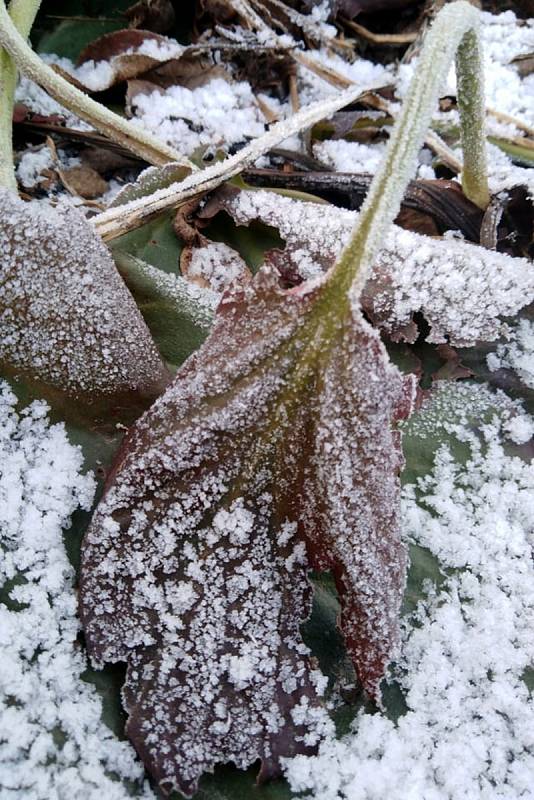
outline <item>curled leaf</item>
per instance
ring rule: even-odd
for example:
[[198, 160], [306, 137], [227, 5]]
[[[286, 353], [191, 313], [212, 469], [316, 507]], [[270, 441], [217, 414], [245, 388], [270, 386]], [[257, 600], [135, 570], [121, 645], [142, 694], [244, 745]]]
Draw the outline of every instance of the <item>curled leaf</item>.
[[298, 629], [311, 610], [307, 569], [332, 569], [341, 598], [343, 635], [363, 685], [378, 700], [378, 686], [398, 637], [397, 618], [404, 586], [406, 561], [398, 524], [398, 475], [402, 459], [393, 422], [409, 411], [412, 387], [389, 362], [378, 336], [355, 308], [348, 322], [326, 332], [320, 311], [325, 285], [306, 285], [290, 292], [281, 291], [272, 271], [261, 271], [253, 282], [227, 295], [221, 303], [213, 331], [201, 349], [181, 369], [173, 385], [141, 419], [126, 440], [84, 542], [81, 577], [81, 611], [89, 652], [99, 662], [127, 661], [128, 667], [124, 696], [129, 718], [126, 730], [161, 788], [192, 794], [202, 773], [228, 760], [244, 767], [262, 758], [261, 778], [278, 773], [280, 757], [315, 749], [328, 722], [320, 706], [317, 676]]
[[[395, 340], [414, 341], [419, 333], [412, 317], [420, 311], [431, 327], [426, 341], [439, 343], [448, 341], [456, 346], [469, 346], [480, 340], [494, 341], [508, 329], [500, 318], [514, 315], [520, 309], [534, 300], [534, 273], [531, 262], [454, 239], [437, 240], [392, 226], [375, 261], [362, 296], [362, 304], [374, 323]], [[276, 263], [283, 259], [286, 269], [291, 266], [304, 279], [320, 274], [331, 266], [349, 237], [358, 215], [335, 207], [301, 202], [266, 191], [244, 191], [238, 194], [218, 196], [214, 202], [228, 212], [239, 225], [259, 220], [278, 229], [287, 244], [283, 254], [273, 252], [270, 260]], [[210, 215], [209, 203], [203, 213]]]
[[54, 208], [34, 203], [25, 203], [9, 192], [0, 190], [0, 273], [2, 288], [0, 299], [0, 363], [12, 373], [20, 374], [92, 403], [98, 397], [112, 399], [131, 394], [151, 399], [161, 393], [168, 381], [168, 375], [139, 311], [119, 275], [108, 251], [80, 212], [69, 206]]
[[184, 245], [180, 255], [180, 269], [183, 276], [191, 283], [203, 288], [207, 288], [222, 294], [234, 281], [250, 281], [251, 274], [246, 263], [236, 250], [222, 242], [210, 241], [195, 225], [191, 224], [191, 215], [198, 206], [197, 200], [178, 208], [173, 225], [175, 232]]
[[[89, 44], [80, 54], [75, 77], [93, 91], [103, 91], [116, 84], [144, 74], [152, 68], [173, 58], [180, 58], [186, 48], [175, 41], [159, 34], [144, 30], [130, 28], [112, 32], [104, 35]], [[99, 69], [94, 71], [95, 64], [99, 64]]]

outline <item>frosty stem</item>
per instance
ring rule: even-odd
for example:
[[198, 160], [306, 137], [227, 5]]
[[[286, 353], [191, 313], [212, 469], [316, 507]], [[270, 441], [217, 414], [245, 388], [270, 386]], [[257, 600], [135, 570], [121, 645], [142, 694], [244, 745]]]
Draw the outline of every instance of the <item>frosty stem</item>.
[[[12, 118], [17, 75], [16, 65], [6, 50], [0, 50], [0, 185], [16, 191], [16, 181], [13, 162], [12, 127]], [[11, 0], [9, 8], [9, 14], [15, 27], [25, 39], [29, 34], [40, 5], [40, 0]]]
[[[133, 125], [125, 119], [107, 109], [106, 107], [96, 102], [59, 75], [40, 59], [26, 43], [11, 20], [4, 3], [0, 0], [0, 43], [10, 55], [20, 71], [44, 88], [53, 98], [114, 141], [120, 144], [151, 164], [158, 165], [174, 162], [182, 164], [195, 171], [196, 166], [174, 149]], [[18, 0], [19, 5], [30, 4], [33, 0]]]
[[421, 147], [439, 96], [439, 90], [455, 54], [463, 156], [462, 184], [466, 196], [483, 209], [488, 205], [490, 197], [488, 188], [484, 124], [485, 115], [481, 55], [478, 31], [479, 11], [463, 0], [459, 0], [444, 7], [437, 16], [425, 39], [419, 62], [401, 111], [393, 128], [385, 155], [372, 183], [351, 238], [331, 272], [328, 292], [335, 307], [347, 306], [350, 292], [353, 298], [360, 295], [367, 277], [367, 273], [379, 250], [384, 236], [397, 214], [407, 185], [415, 172], [418, 153]]

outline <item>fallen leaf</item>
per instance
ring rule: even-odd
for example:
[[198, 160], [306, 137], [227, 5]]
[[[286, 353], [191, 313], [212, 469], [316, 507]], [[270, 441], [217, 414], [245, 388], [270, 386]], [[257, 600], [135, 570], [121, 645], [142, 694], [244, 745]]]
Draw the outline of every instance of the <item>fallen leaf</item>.
[[54, 125], [62, 125], [65, 119], [61, 116], [56, 114], [48, 115], [44, 115], [34, 112], [23, 103], [18, 102], [14, 104], [13, 112], [13, 116], [12, 120], [14, 124], [19, 124], [27, 122], [38, 123], [48, 123]]
[[243, 768], [261, 758], [260, 780], [280, 773], [280, 757], [314, 751], [329, 723], [319, 700], [321, 682], [298, 629], [310, 612], [308, 569], [333, 570], [342, 606], [341, 626], [361, 683], [378, 700], [379, 684], [398, 638], [398, 615], [404, 587], [406, 558], [399, 532], [399, 473], [402, 463], [399, 435], [391, 426], [409, 412], [414, 385], [391, 365], [378, 336], [356, 308], [330, 330], [324, 316], [328, 283], [306, 284], [287, 293], [279, 288], [273, 271], [262, 270], [248, 286], [232, 291], [221, 301], [212, 334], [179, 372], [175, 382], [130, 432], [118, 456], [83, 545], [81, 577], [81, 614], [89, 653], [96, 662], [128, 662], [124, 696], [128, 717], [127, 732], [161, 790], [193, 794], [201, 774], [228, 760]]
[[[104, 35], [92, 42], [81, 52], [77, 64], [77, 70], [74, 77], [91, 91], [103, 91], [117, 84], [142, 75], [159, 64], [174, 58], [180, 58], [186, 48], [174, 40], [149, 31], [130, 28], [112, 32]], [[106, 61], [108, 69], [88, 72], [83, 69], [85, 64], [92, 68], [95, 63], [101, 64]]]
[[21, 202], [13, 193], [3, 190], [0, 194], [0, 250], [2, 257], [0, 268], [2, 291], [0, 298], [0, 364], [12, 374], [20, 374], [92, 404], [101, 398], [109, 405], [122, 396], [136, 396], [149, 401], [162, 392], [168, 382], [168, 375], [138, 309], [116, 270], [108, 250], [79, 211], [66, 205], [55, 208], [42, 204]]
[[178, 209], [173, 224], [174, 230], [184, 246], [180, 255], [180, 270], [185, 279], [202, 288], [207, 288], [221, 294], [232, 284], [237, 281], [242, 283], [250, 280], [251, 274], [245, 261], [234, 249], [224, 242], [212, 241], [200, 232], [197, 226], [192, 223], [193, 215], [199, 204], [199, 200], [193, 200]]
[[[413, 223], [414, 219], [410, 212], [416, 212], [416, 221], [420, 226], [422, 218], [429, 218], [427, 223], [436, 234], [451, 230], [460, 231], [468, 239], [478, 243], [483, 212], [473, 203], [466, 198], [457, 182], [445, 180], [427, 180], [420, 179], [410, 181], [406, 191], [396, 223], [402, 227], [420, 232], [419, 228], [412, 228], [409, 223]], [[372, 175], [313, 170], [304, 172], [267, 169], [254, 169], [243, 172], [243, 178], [249, 185], [261, 187], [276, 187], [299, 190], [325, 199], [334, 204], [345, 208], [357, 210], [363, 203], [372, 179]]]
[[181, 164], [170, 163], [157, 168], [149, 166], [138, 175], [134, 183], [128, 183], [117, 193], [109, 205], [109, 208], [113, 208], [151, 194], [158, 190], [169, 186], [184, 179], [187, 174], [189, 174], [189, 170]]
[[66, 187], [74, 194], [87, 199], [93, 199], [100, 196], [106, 192], [108, 188], [108, 183], [100, 176], [98, 172], [88, 166], [74, 166], [59, 172], [61, 179]]
[[473, 377], [473, 371], [465, 366], [458, 351], [447, 344], [439, 344], [436, 349], [438, 354], [445, 362], [432, 376], [433, 381], [446, 380], [453, 380], [464, 379]]
[[522, 77], [526, 77], [534, 72], [534, 52], [529, 53], [521, 54], [517, 56], [512, 59], [511, 63], [515, 65], [520, 76]]

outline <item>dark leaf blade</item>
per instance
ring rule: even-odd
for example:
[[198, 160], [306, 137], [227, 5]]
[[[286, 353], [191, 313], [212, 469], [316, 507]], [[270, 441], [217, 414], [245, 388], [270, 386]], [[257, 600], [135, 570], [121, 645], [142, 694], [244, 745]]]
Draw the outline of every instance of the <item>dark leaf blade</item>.
[[[81, 582], [81, 612], [90, 654], [98, 661], [127, 661], [129, 666], [124, 696], [129, 714], [128, 733], [160, 785], [191, 794], [202, 773], [227, 760], [244, 767], [262, 758], [261, 778], [278, 774], [280, 757], [312, 751], [328, 722], [316, 686], [318, 675], [300, 636], [299, 625], [310, 613], [307, 548], [319, 568], [333, 568], [341, 591], [359, 592], [355, 602], [342, 597], [345, 635], [365, 687], [374, 695], [397, 636], [397, 617], [404, 585], [405, 554], [399, 544], [396, 510], [400, 461], [397, 434], [390, 429], [404, 398], [402, 377], [390, 363], [376, 333], [356, 311], [349, 332], [339, 326], [321, 364], [308, 360], [311, 341], [321, 328], [321, 313], [315, 313], [324, 283], [283, 293], [271, 272], [261, 271], [253, 282], [223, 299], [212, 334], [180, 371], [174, 384], [141, 419], [125, 443], [84, 543]], [[341, 412], [349, 434], [361, 437], [356, 443], [341, 444], [335, 423]], [[389, 529], [363, 529], [383, 501], [387, 504], [377, 520]], [[364, 432], [374, 414], [373, 443]], [[341, 403], [357, 404], [338, 411]], [[345, 378], [351, 387], [337, 386]]]
[[363, 687], [380, 703], [380, 683], [398, 638], [398, 618], [405, 584], [406, 554], [400, 535], [400, 493], [398, 477], [403, 465], [399, 433], [391, 427], [393, 423], [408, 416], [411, 410], [415, 385], [412, 375], [405, 378], [388, 362], [377, 334], [357, 313], [331, 353], [321, 378], [312, 455], [304, 474], [302, 525], [313, 569], [332, 570], [342, 605], [341, 627], [347, 647]]
[[[195, 793], [199, 776], [219, 762], [232, 761], [243, 769], [261, 758], [260, 780], [280, 775], [280, 756], [315, 752], [322, 726], [327, 724], [326, 713], [319, 708], [317, 685], [321, 675], [315, 671], [299, 633], [299, 621], [310, 612], [310, 588], [308, 584], [305, 553], [290, 539], [283, 548], [273, 539], [268, 523], [268, 509], [262, 506], [254, 512], [238, 504], [218, 513], [204, 536], [200, 535], [196, 556], [185, 569], [186, 575], [200, 567], [209, 579], [201, 600], [180, 618], [184, 637], [160, 650], [151, 659], [150, 650], [131, 660], [125, 695], [126, 708], [131, 714], [126, 729], [150, 772], [159, 777], [162, 790], [178, 789], [187, 795]], [[237, 536], [244, 538], [250, 525], [250, 541], [235, 546]], [[217, 534], [222, 535], [215, 546], [210, 543]], [[194, 652], [187, 652], [187, 643], [194, 643]], [[210, 555], [198, 557], [205, 547]], [[227, 554], [237, 550], [234, 560]], [[157, 748], [151, 743], [157, 737]]]
[[[129, 661], [125, 694], [129, 735], [163, 789], [176, 784], [187, 795], [193, 791], [201, 774], [220, 762], [231, 760], [244, 767], [262, 757], [266, 776], [276, 773], [279, 754], [290, 755], [301, 732], [289, 713], [305, 696], [317, 706], [317, 693], [311, 682], [312, 669], [297, 626], [309, 614], [310, 596], [304, 550], [293, 545], [289, 536], [279, 546], [268, 532], [274, 499], [268, 500], [261, 482], [249, 488], [246, 508], [228, 496], [266, 415], [266, 404], [276, 391], [280, 365], [275, 362], [268, 379], [253, 374], [258, 347], [250, 316], [241, 318], [239, 301], [226, 302], [213, 334], [200, 353], [192, 357], [179, 374], [172, 392], [166, 393], [143, 418], [124, 447], [103, 504], [99, 507], [85, 541], [81, 580], [82, 615], [90, 654], [100, 661]], [[299, 320], [299, 304], [295, 302], [275, 315], [263, 350], [275, 355], [281, 340], [289, 338]], [[272, 289], [260, 285], [255, 293], [252, 317], [266, 307], [262, 300]], [[249, 521], [223, 535], [221, 521], [237, 515]], [[239, 691], [229, 678], [241, 669], [244, 682]], [[155, 718], [157, 726], [155, 746], [146, 729]], [[151, 576], [160, 607], [147, 594]], [[118, 557], [110, 572], [107, 560], [113, 550]], [[182, 607], [167, 598], [183, 593]], [[282, 684], [298, 676], [286, 692]], [[207, 398], [207, 405], [199, 407], [198, 398]], [[210, 507], [220, 509], [210, 520]], [[135, 580], [135, 562], [142, 579]], [[235, 392], [232, 385], [244, 374]], [[310, 751], [303, 742], [299, 752]], [[224, 730], [227, 716], [233, 723]], [[233, 336], [228, 320], [234, 320]]]

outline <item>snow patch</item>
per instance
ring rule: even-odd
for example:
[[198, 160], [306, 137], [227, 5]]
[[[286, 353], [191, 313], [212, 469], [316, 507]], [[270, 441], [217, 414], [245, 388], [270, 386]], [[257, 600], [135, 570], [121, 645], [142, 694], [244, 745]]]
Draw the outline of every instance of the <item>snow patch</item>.
[[93, 476], [82, 474], [83, 457], [80, 449], [69, 444], [63, 424], [49, 425], [46, 404], [38, 400], [19, 413], [16, 409], [16, 398], [6, 383], [0, 383], [0, 579], [3, 601], [0, 605], [0, 782], [2, 800], [57, 800], [67, 797], [77, 800], [124, 800], [131, 796], [120, 780], [132, 781], [137, 796], [153, 798], [150, 788], [143, 788], [143, 769], [130, 744], [118, 740], [101, 720], [102, 704], [94, 688], [81, 677], [88, 666], [77, 640], [79, 629], [74, 572], [65, 553], [62, 530], [69, 526], [71, 516], [78, 507], [90, 509], [95, 487]]

